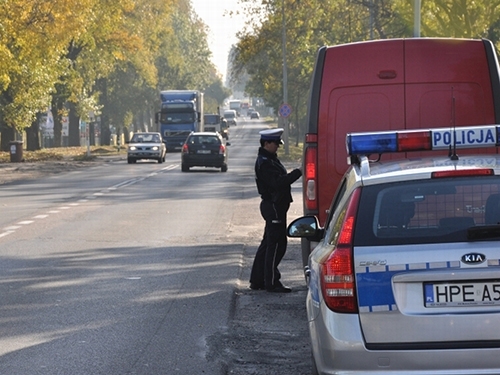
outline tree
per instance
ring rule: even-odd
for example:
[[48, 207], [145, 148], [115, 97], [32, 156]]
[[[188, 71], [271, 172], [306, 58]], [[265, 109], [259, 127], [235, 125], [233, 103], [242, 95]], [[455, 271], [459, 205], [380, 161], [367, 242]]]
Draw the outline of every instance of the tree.
[[77, 5], [74, 1], [56, 0], [11, 0], [0, 3], [0, 23], [2, 30], [0, 38], [0, 113], [2, 137], [1, 149], [7, 149], [9, 138], [14, 137], [16, 133], [31, 125], [36, 118], [37, 112], [47, 108], [49, 103], [49, 96], [58, 78], [67, 66], [62, 53], [69, 40], [79, 31], [72, 26], [74, 22], [78, 24], [86, 15], [85, 9], [89, 0], [78, 1], [78, 5], [83, 10], [76, 15], [72, 14]]
[[[245, 91], [254, 96], [261, 97], [277, 111], [282, 101], [282, 67], [283, 61], [281, 41], [283, 29], [282, 10], [284, 9], [286, 29], [287, 50], [288, 99], [294, 110], [293, 120], [299, 129], [300, 122], [305, 124], [307, 92], [313, 72], [316, 52], [318, 47], [373, 39], [403, 37], [411, 37], [413, 30], [413, 0], [271, 0], [264, 2], [253, 0], [239, 0], [245, 12], [251, 16], [246, 28], [238, 36], [239, 40], [234, 53], [231, 68], [231, 76], [233, 83], [246, 81]], [[498, 45], [500, 33], [500, 0], [478, 0], [473, 2], [464, 0], [422, 0], [422, 24], [423, 36], [459, 37], [476, 38], [487, 37]]]

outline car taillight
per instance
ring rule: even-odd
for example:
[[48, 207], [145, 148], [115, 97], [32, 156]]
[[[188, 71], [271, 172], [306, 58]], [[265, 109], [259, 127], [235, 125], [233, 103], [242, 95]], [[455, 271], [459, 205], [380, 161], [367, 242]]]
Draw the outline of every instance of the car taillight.
[[225, 152], [225, 146], [221, 144], [219, 148], [219, 155], [223, 155]]
[[321, 283], [323, 295], [326, 304], [332, 311], [340, 313], [356, 313], [358, 309], [355, 290], [354, 266], [353, 251], [353, 242], [354, 226], [360, 193], [360, 189], [356, 189], [351, 196], [345, 210], [339, 217], [341, 224], [333, 251], [321, 262]]
[[482, 176], [495, 175], [494, 170], [489, 168], [480, 168], [476, 169], [469, 169], [455, 170], [431, 172], [431, 178], [436, 178], [459, 177]]
[[310, 145], [306, 147], [304, 159], [304, 163], [305, 195], [304, 199], [306, 208], [309, 210], [318, 210], [317, 194], [316, 190], [317, 182], [317, 148]]
[[181, 151], [183, 152], [181, 153], [187, 153], [189, 152], [189, 148], [187, 144], [184, 144]]

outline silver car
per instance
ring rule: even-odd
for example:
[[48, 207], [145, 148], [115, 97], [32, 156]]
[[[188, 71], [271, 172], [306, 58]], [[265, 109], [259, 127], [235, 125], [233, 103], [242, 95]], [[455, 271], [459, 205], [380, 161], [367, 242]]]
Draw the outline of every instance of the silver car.
[[138, 160], [145, 159], [150, 159], [157, 160], [159, 164], [165, 162], [166, 150], [166, 146], [162, 139], [161, 134], [157, 132], [139, 132], [134, 134], [128, 143], [127, 158], [128, 163], [134, 163]]
[[[500, 374], [500, 228], [500, 156], [496, 154], [495, 146], [500, 144], [500, 125], [410, 132], [349, 134], [347, 143], [352, 164], [341, 183], [331, 205], [325, 228], [320, 228], [317, 219], [310, 215], [289, 223], [288, 235], [320, 242], [310, 256], [306, 274], [308, 289], [306, 306], [313, 356], [313, 374]], [[379, 155], [382, 160], [387, 152], [450, 149], [450, 156], [406, 159], [387, 162], [370, 161], [366, 155]], [[484, 153], [463, 157], [461, 147], [494, 146]]]

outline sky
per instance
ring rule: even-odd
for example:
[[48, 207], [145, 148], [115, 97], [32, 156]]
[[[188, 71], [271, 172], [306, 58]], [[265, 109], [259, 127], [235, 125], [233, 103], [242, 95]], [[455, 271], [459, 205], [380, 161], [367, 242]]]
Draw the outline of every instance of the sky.
[[237, 43], [236, 33], [243, 29], [245, 20], [243, 15], [231, 16], [226, 13], [234, 12], [241, 8], [238, 4], [238, 0], [191, 0], [194, 9], [197, 14], [209, 28], [208, 33], [208, 41], [209, 47], [212, 52], [212, 60], [219, 72], [223, 77], [223, 82], [225, 81], [228, 55], [232, 45]]

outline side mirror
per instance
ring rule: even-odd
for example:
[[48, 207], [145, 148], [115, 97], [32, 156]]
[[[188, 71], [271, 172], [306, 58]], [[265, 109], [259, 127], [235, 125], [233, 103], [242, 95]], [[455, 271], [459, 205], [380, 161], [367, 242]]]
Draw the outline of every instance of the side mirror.
[[318, 219], [314, 216], [306, 216], [293, 220], [289, 225], [287, 229], [287, 233], [288, 237], [295, 238], [307, 238], [317, 242], [321, 240], [324, 234], [324, 229], [320, 227]]

